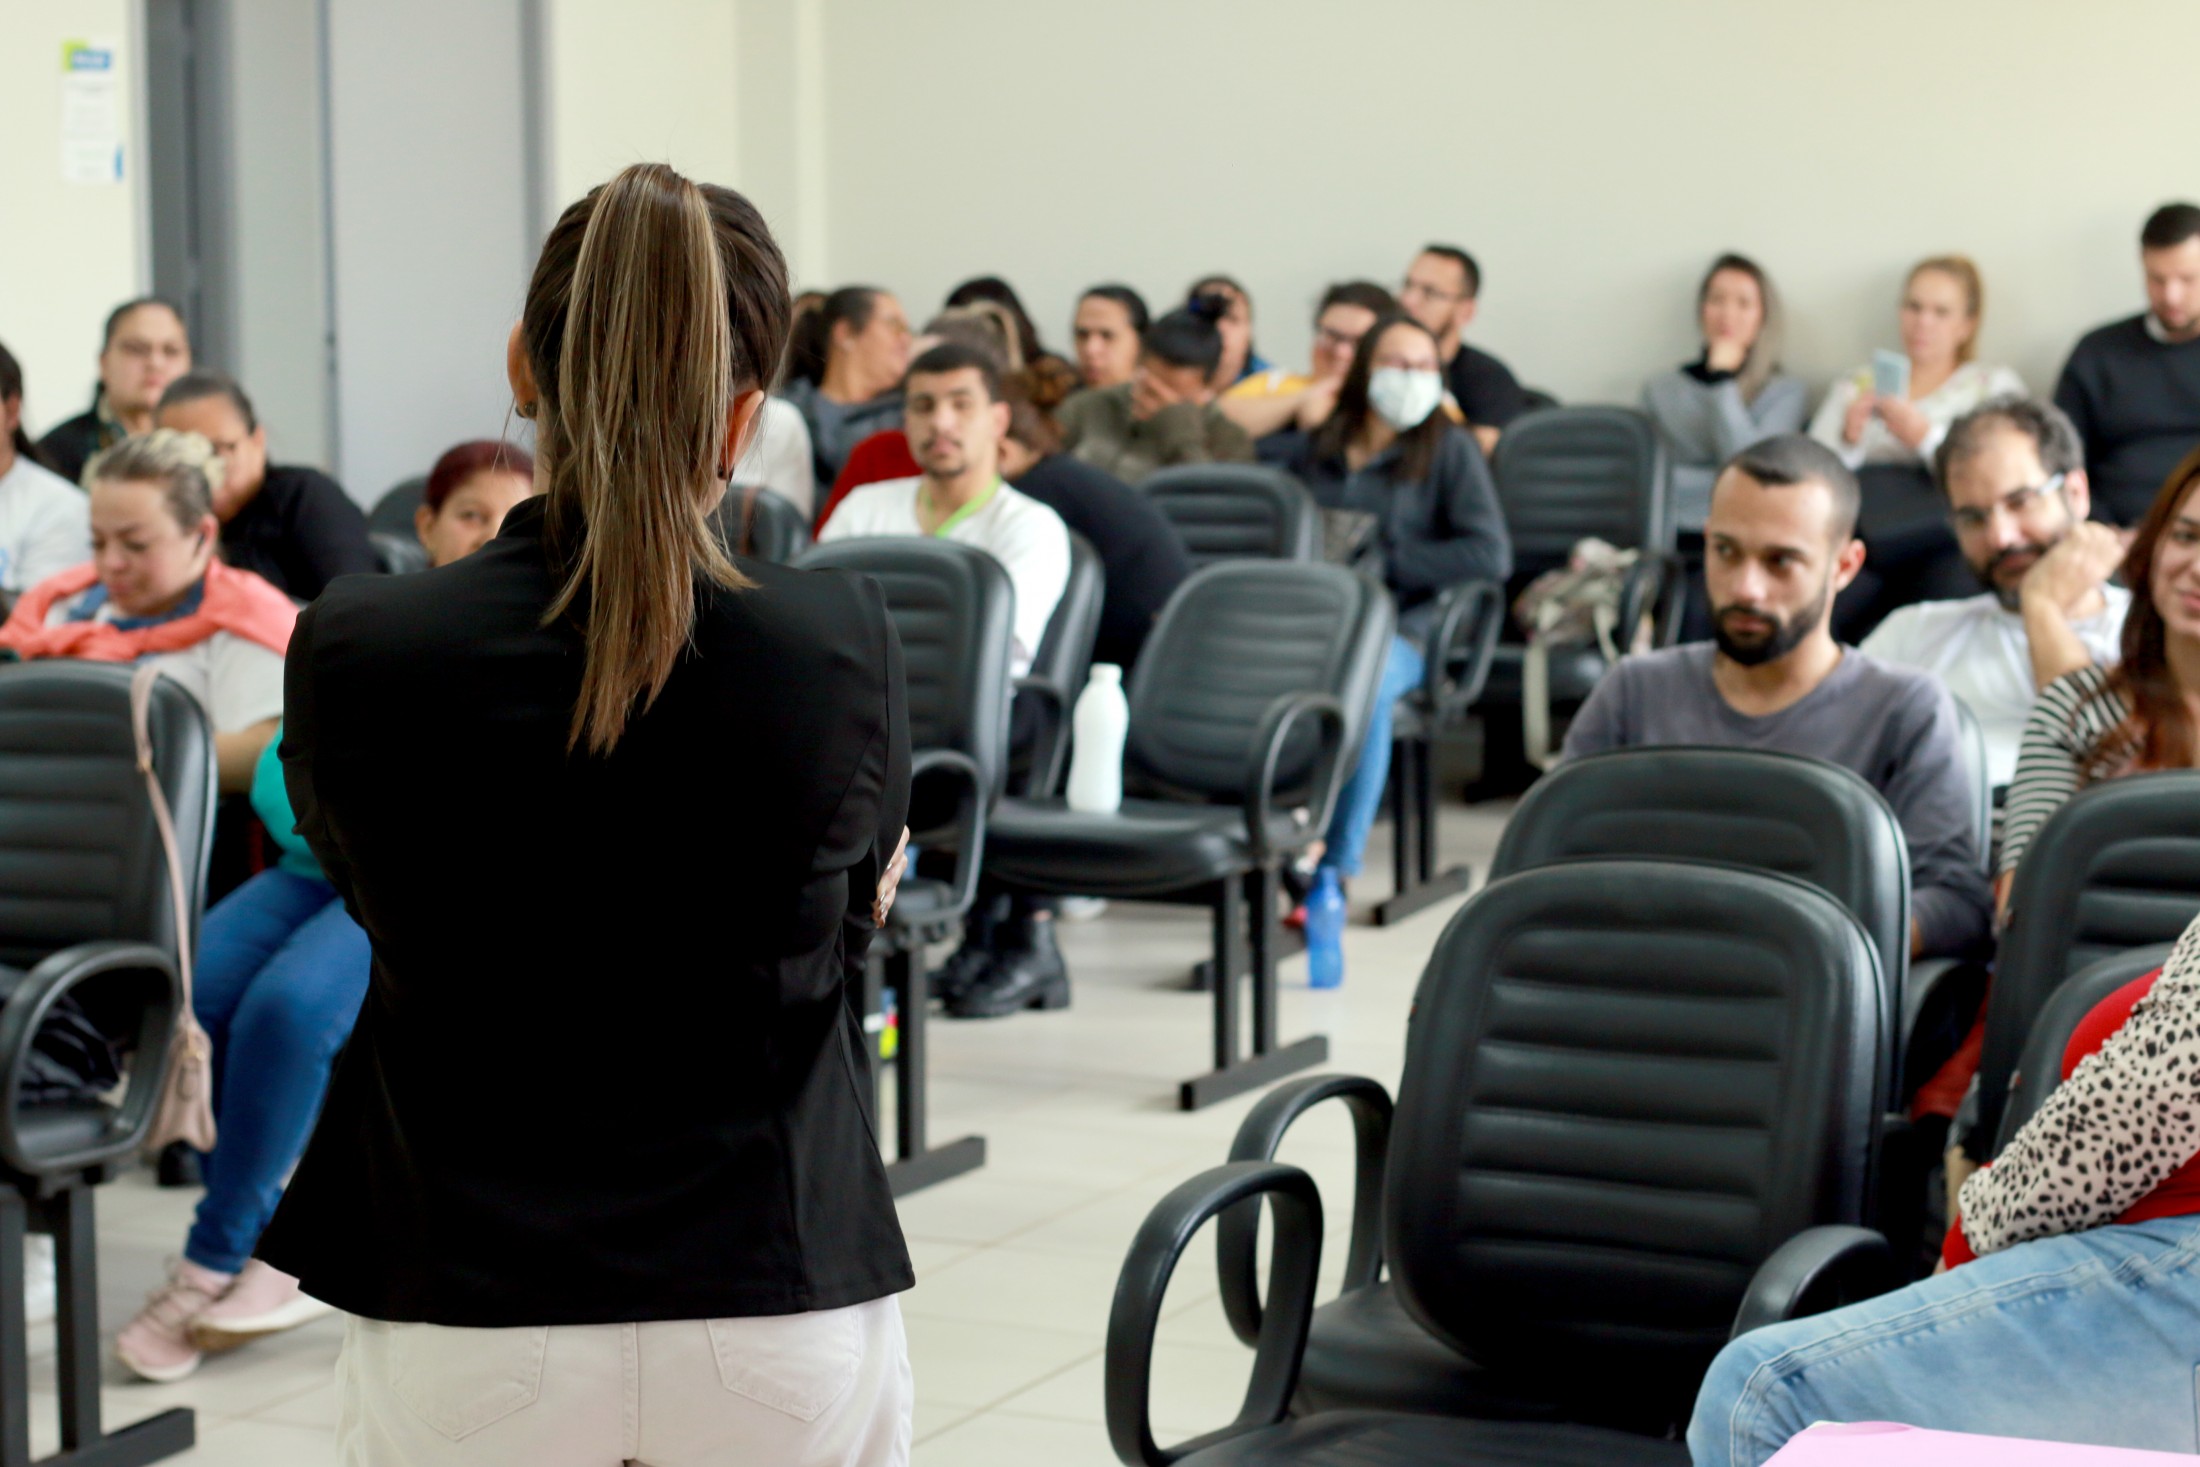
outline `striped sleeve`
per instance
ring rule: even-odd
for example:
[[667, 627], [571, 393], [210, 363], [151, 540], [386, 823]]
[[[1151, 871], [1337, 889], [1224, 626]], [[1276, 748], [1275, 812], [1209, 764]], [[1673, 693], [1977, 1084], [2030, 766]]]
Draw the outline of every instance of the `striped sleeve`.
[[2058, 678], [2040, 693], [2023, 733], [2017, 766], [2006, 796], [1999, 869], [2003, 876], [2013, 873], [2043, 825], [2085, 783], [2084, 770], [2089, 751], [2127, 716], [2128, 704], [2109, 690], [2107, 671], [2090, 664]]

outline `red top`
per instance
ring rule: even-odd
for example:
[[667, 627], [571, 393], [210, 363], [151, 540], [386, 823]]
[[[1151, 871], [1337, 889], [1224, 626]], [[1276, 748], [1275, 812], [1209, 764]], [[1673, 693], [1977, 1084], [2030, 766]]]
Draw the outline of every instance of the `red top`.
[[870, 435], [856, 444], [849, 454], [817, 519], [816, 530], [821, 530], [841, 501], [856, 488], [874, 483], [917, 476], [923, 471], [910, 452], [906, 435], [901, 429], [889, 429]]
[[[2126, 1022], [2135, 1006], [2162, 974], [2157, 970], [2118, 989], [2094, 1007], [2077, 1026], [2067, 1044], [2062, 1062], [2062, 1079], [2067, 1080], [2081, 1061], [2095, 1053]], [[2193, 1156], [2114, 1220], [2119, 1224], [2132, 1224], [2160, 1218], [2200, 1213], [2200, 1155]], [[1951, 1225], [1943, 1249], [1943, 1261], [1950, 1268], [1975, 1259], [1958, 1217]]]

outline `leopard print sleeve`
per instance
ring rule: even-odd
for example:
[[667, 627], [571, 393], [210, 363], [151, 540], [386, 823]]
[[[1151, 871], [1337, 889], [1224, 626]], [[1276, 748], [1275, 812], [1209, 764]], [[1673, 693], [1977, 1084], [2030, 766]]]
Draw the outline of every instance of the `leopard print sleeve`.
[[2200, 1154], [2200, 922], [2195, 922], [2179, 941], [2161, 976], [2120, 1028], [2052, 1093], [1990, 1167], [1971, 1176], [1960, 1192], [1963, 1231], [1980, 1256], [2034, 1238], [2079, 1231], [2110, 1222], [2196, 1154]]

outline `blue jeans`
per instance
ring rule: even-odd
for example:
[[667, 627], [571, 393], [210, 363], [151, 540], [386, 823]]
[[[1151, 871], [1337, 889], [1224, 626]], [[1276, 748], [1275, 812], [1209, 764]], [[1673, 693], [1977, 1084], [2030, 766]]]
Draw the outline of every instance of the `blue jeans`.
[[193, 1008], [213, 1043], [217, 1145], [202, 1164], [206, 1189], [184, 1249], [189, 1261], [217, 1272], [236, 1273], [249, 1258], [317, 1119], [335, 1056], [349, 1035], [369, 982], [370, 943], [327, 882], [279, 870], [260, 872], [209, 911], [202, 926]]
[[1393, 636], [1358, 762], [1339, 794], [1321, 863], [1335, 868], [1345, 878], [1360, 874], [1367, 839], [1382, 804], [1392, 753], [1391, 735], [1394, 705], [1399, 698], [1421, 686], [1425, 677], [1425, 659], [1419, 646], [1401, 636]]
[[1888, 1421], [1941, 1430], [2188, 1453], [2200, 1446], [2196, 1414], [2196, 1367], [2200, 1367], [2200, 1215], [2101, 1228], [2022, 1243], [1877, 1299], [1747, 1334], [1721, 1351], [1703, 1384], [1687, 1438], [1695, 1467], [1755, 1467], [1814, 1421]]

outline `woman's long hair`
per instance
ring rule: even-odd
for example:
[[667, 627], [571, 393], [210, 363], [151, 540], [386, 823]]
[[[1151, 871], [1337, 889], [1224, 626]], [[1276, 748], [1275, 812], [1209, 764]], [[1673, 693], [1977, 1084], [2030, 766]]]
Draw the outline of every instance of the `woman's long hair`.
[[2154, 601], [2154, 564], [2157, 547], [2200, 481], [2200, 450], [2193, 451], [2170, 473], [2137, 532], [2121, 569], [2131, 593], [2131, 604], [2121, 634], [2122, 663], [2108, 674], [2108, 695], [2128, 702], [2132, 713], [2096, 740], [2086, 757], [2086, 773], [2094, 780], [2133, 770], [2190, 768], [2195, 754], [2195, 732], [2184, 694], [2167, 659], [2166, 625]]
[[584, 631], [585, 666], [567, 745], [606, 754], [661, 691], [691, 636], [701, 583], [742, 590], [752, 584], [732, 565], [711, 522], [731, 462], [725, 446], [727, 410], [740, 392], [769, 387], [785, 354], [791, 307], [784, 259], [760, 215], [739, 193], [691, 182], [663, 164], [637, 164], [567, 209], [549, 234], [530, 284], [520, 330], [536, 386], [537, 456], [546, 493], [547, 539], [565, 579], [544, 620], [575, 617]]
[[1753, 281], [1760, 295], [1761, 325], [1734, 380], [1744, 401], [1753, 403], [1778, 368], [1782, 337], [1782, 312], [1777, 292], [1764, 269], [1746, 256], [1729, 252], [1718, 257], [1703, 276], [1698, 293], [1699, 319], [1713, 281], [1722, 271], [1743, 274]]
[[[1373, 414], [1369, 391], [1373, 369], [1372, 361], [1382, 336], [1391, 328], [1405, 324], [1435, 339], [1420, 323], [1400, 310], [1379, 316], [1359, 341], [1352, 362], [1338, 390], [1335, 409], [1313, 436], [1316, 456], [1344, 464], [1350, 444]], [[1402, 484], [1425, 480], [1433, 469], [1439, 447], [1453, 424], [1441, 403], [1420, 424], [1396, 435], [1401, 456], [1394, 478]]]

